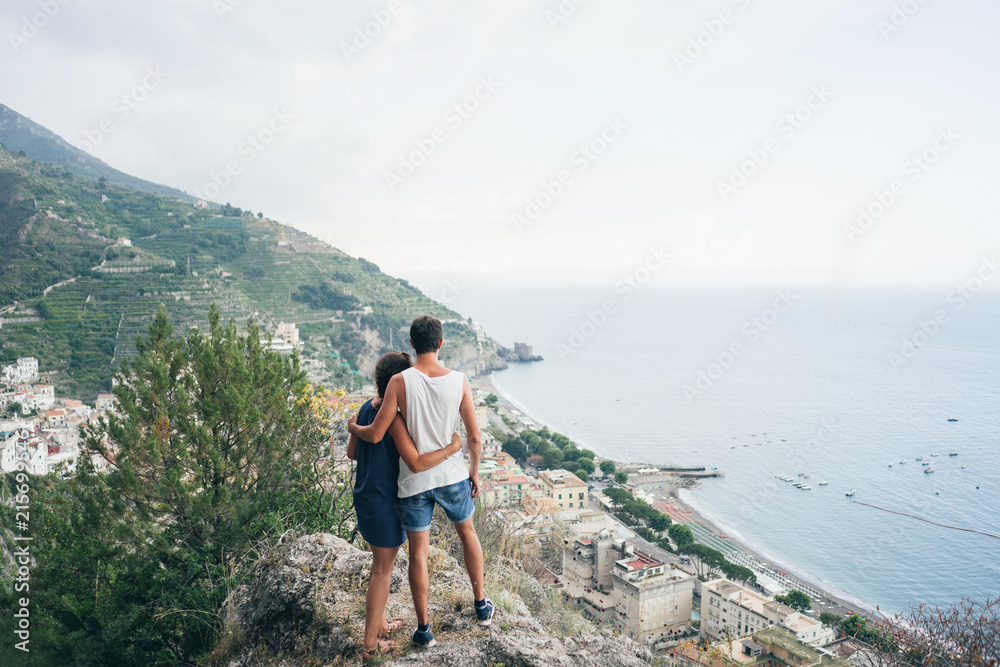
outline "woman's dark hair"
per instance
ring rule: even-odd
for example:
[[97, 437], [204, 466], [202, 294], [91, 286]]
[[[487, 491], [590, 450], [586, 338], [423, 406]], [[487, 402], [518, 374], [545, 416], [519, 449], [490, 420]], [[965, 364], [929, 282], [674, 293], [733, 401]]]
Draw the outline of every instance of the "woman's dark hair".
[[412, 366], [410, 355], [406, 353], [397, 351], [391, 351], [382, 356], [378, 361], [375, 368], [374, 377], [379, 397], [384, 397], [387, 386], [392, 376], [405, 370]]
[[443, 338], [443, 327], [441, 321], [434, 317], [429, 315], [423, 315], [414, 319], [410, 328], [410, 341], [417, 355], [436, 351], [440, 342]]

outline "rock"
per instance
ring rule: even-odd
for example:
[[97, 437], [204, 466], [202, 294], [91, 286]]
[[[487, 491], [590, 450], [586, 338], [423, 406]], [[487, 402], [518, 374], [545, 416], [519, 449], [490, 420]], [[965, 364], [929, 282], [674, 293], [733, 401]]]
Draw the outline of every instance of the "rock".
[[[332, 534], [315, 534], [298, 539], [262, 560], [254, 568], [247, 580], [229, 596], [219, 613], [226, 620], [225, 638], [216, 649], [212, 664], [230, 667], [309, 667], [359, 659], [363, 634], [365, 595], [372, 557]], [[409, 646], [408, 633], [416, 626], [406, 576], [406, 556], [402, 552], [393, 573], [387, 610], [388, 618], [404, 618], [404, 630], [395, 637], [397, 648], [393, 665], [415, 665], [551, 667], [634, 667], [651, 664], [651, 651], [628, 638], [605, 631], [588, 631], [566, 638], [551, 637], [518, 594], [504, 591], [491, 628], [481, 628], [474, 622], [471, 588], [464, 569], [450, 556], [432, 546], [429, 610], [437, 646], [425, 650]], [[525, 594], [535, 597], [541, 589], [528, 586]]]

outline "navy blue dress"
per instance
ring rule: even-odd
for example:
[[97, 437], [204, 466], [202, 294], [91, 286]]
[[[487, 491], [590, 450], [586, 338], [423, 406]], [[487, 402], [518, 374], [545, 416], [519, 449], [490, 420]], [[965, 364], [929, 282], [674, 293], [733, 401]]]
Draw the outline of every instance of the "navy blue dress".
[[[406, 539], [396, 508], [398, 491], [399, 457], [392, 437], [387, 433], [379, 443], [375, 444], [359, 440], [357, 452], [356, 480], [353, 495], [353, 502], [357, 517], [359, 530], [366, 541], [373, 546], [389, 548], [400, 546]], [[369, 400], [363, 404], [359, 412], [357, 422], [361, 427], [372, 423], [377, 413]]]

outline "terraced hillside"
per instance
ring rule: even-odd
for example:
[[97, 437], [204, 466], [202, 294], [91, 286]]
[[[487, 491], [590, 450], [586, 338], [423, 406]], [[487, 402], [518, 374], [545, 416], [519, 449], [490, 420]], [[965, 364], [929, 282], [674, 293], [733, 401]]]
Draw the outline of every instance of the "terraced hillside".
[[503, 366], [492, 340], [477, 337], [467, 323], [402, 280], [384, 274], [373, 263], [350, 256], [302, 232], [226, 205], [222, 212], [198, 208], [184, 200], [140, 192], [79, 176], [64, 168], [35, 162], [0, 147], [0, 362], [32, 354], [56, 382], [58, 394], [90, 399], [110, 386], [112, 374], [122, 360], [134, 353], [136, 336], [142, 332], [160, 304], [165, 306], [178, 331], [205, 326], [209, 305], [217, 303], [225, 316], [244, 322], [251, 318], [270, 329], [280, 321], [297, 323], [305, 343], [304, 355], [323, 361], [341, 386], [359, 385], [392, 340], [397, 348], [405, 345], [407, 324], [418, 313], [431, 313], [447, 321], [446, 357], [454, 365], [482, 369]]

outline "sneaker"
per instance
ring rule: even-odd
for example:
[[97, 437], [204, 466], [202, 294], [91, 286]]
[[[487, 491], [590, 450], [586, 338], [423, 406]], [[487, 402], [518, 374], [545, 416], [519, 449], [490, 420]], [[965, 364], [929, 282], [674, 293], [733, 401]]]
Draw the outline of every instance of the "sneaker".
[[475, 610], [479, 626], [486, 627], [490, 626], [494, 615], [495, 607], [491, 600], [485, 598], [485, 603], [483, 607], [477, 607]]
[[429, 629], [425, 631], [420, 631], [419, 629], [414, 631], [411, 637], [411, 641], [418, 646], [427, 647], [432, 647], [437, 643], [432, 633]]

